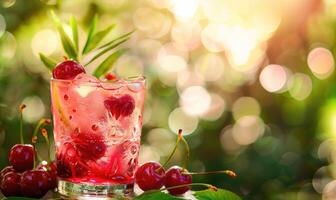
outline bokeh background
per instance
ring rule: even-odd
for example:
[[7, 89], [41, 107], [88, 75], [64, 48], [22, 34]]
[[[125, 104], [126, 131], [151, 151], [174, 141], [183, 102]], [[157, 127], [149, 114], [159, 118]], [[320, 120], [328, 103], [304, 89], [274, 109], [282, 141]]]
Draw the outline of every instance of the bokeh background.
[[[177, 128], [183, 128], [191, 149], [190, 171], [206, 171], [224, 169], [234, 169], [239, 175], [234, 181], [224, 175], [200, 176], [194, 177], [195, 182], [205, 182], [234, 191], [248, 200], [313, 200], [317, 199], [330, 200], [336, 199], [336, 81], [334, 56], [336, 49], [336, 0], [141, 0], [0, 0], [0, 168], [8, 164], [7, 156], [10, 147], [19, 141], [18, 105], [23, 102], [28, 106], [24, 113], [25, 136], [28, 141], [38, 120], [43, 117], [50, 117], [49, 73], [39, 60], [37, 53], [41, 52], [60, 61], [64, 55], [58, 35], [48, 10], [53, 9], [66, 22], [72, 14], [80, 21], [80, 37], [82, 45], [85, 41], [84, 35], [94, 14], [99, 14], [99, 29], [103, 28], [112, 23], [116, 23], [117, 27], [107, 38], [112, 38], [133, 29], [137, 30], [125, 45], [131, 50], [119, 59], [113, 71], [122, 77], [144, 74], [147, 78], [147, 94], [140, 162], [151, 160], [164, 162], [174, 145]], [[181, 147], [170, 165], [182, 163], [186, 156]], [[39, 145], [40, 154], [46, 159], [47, 147], [41, 138]]]

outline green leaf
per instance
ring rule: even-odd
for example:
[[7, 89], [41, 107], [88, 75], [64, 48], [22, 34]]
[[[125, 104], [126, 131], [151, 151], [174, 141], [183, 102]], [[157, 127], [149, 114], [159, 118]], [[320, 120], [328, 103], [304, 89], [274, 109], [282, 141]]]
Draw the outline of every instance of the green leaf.
[[129, 32], [116, 38], [109, 42], [99, 47], [98, 49], [101, 49], [111, 45], [119, 41], [124, 39], [125, 38], [126, 38], [132, 34], [132, 33], [136, 31], [134, 30], [133, 30]]
[[113, 53], [106, 58], [95, 70], [93, 74], [95, 76], [98, 78], [105, 74], [110, 70], [112, 69], [113, 65], [117, 60], [125, 51], [125, 49], [121, 49]]
[[218, 189], [218, 191], [214, 191], [209, 189], [208, 190], [198, 191], [195, 192], [194, 196], [199, 200], [241, 200], [241, 198], [235, 194], [229, 191], [222, 189]]
[[51, 13], [51, 14], [54, 21], [56, 25], [61, 38], [61, 40], [64, 50], [70, 58], [77, 60], [77, 52], [74, 45], [69, 37], [64, 30], [64, 29], [60, 20], [52, 10]]
[[87, 66], [88, 65], [101, 56], [111, 50], [115, 48], [121, 44], [127, 41], [129, 39], [127, 38], [113, 45], [106, 48], [93, 57], [90, 61], [85, 64], [84, 66]]
[[134, 198], [134, 200], [183, 200], [183, 198], [175, 197], [171, 195], [170, 195], [162, 192], [156, 191], [158, 192], [146, 192], [142, 194], [141, 195]]
[[78, 42], [79, 44], [78, 37], [78, 27], [77, 22], [74, 16], [71, 16], [70, 19], [70, 24], [72, 31], [72, 35], [74, 44], [77, 52], [78, 52], [79, 47]]
[[89, 31], [85, 45], [83, 49], [82, 54], [84, 54], [88, 52], [88, 48], [90, 44], [92, 41], [92, 39], [96, 30], [97, 20], [97, 16], [96, 14], [93, 18], [93, 19], [91, 23]]
[[94, 35], [89, 43], [84, 50], [86, 50], [82, 53], [87, 53], [89, 52], [97, 46], [104, 38], [115, 26], [114, 24], [101, 31], [95, 34]]
[[56, 66], [57, 62], [47, 57], [41, 53], [39, 53], [40, 59], [49, 70], [52, 71], [55, 66]]

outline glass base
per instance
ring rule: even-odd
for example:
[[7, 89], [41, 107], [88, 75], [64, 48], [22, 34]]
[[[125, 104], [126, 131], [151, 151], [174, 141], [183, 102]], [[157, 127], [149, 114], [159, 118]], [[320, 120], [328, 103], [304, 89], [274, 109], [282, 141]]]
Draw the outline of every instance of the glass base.
[[59, 180], [58, 183], [58, 191], [63, 197], [73, 199], [111, 199], [113, 200], [126, 199], [130, 198], [134, 196], [133, 189], [133, 184], [122, 184], [114, 185], [116, 184], [106, 185], [102, 185], [83, 183], [74, 183], [67, 181], [63, 180]]

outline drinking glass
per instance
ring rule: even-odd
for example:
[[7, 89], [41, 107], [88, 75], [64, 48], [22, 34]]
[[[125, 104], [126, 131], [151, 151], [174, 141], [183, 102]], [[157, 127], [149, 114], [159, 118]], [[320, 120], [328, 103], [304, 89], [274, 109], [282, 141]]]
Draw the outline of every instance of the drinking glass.
[[50, 79], [51, 91], [52, 111], [54, 127], [54, 137], [56, 149], [56, 160], [58, 179], [58, 190], [61, 195], [72, 198], [87, 197], [102, 197], [100, 198], [133, 195], [134, 174], [138, 164], [138, 158], [142, 125], [142, 116], [144, 104], [145, 86], [145, 81], [144, 77], [139, 77], [127, 80], [119, 80], [112, 82], [98, 80], [88, 75], [83, 74], [78, 76], [73, 80]]

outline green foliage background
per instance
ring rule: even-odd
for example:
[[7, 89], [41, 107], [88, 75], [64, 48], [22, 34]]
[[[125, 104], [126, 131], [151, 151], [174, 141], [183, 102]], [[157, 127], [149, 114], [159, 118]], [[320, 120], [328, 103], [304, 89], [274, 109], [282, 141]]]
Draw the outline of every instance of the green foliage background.
[[[250, 200], [268, 199], [273, 200], [292, 200], [300, 199], [309, 200], [320, 199], [321, 195], [314, 188], [312, 182], [324, 178], [330, 181], [335, 180], [335, 167], [333, 167], [333, 157], [329, 155], [335, 145], [328, 145], [327, 156], [321, 156], [320, 144], [328, 140], [332, 144], [335, 137], [332, 118], [336, 110], [335, 97], [336, 99], [335, 74], [324, 80], [317, 79], [309, 69], [306, 62], [309, 51], [316, 46], [326, 47], [335, 53], [335, 27], [336, 17], [332, 12], [332, 8], [324, 7], [316, 11], [311, 11], [304, 22], [291, 28], [282, 24], [269, 42], [267, 53], [269, 62], [285, 65], [294, 72], [301, 72], [309, 75], [312, 81], [312, 93], [303, 101], [294, 100], [288, 92], [280, 93], [270, 93], [263, 89], [258, 81], [245, 83], [227, 90], [208, 84], [206, 88], [227, 99], [227, 108], [216, 121], [199, 120], [197, 129], [186, 137], [191, 147], [191, 171], [205, 170], [234, 169], [239, 176], [233, 180], [224, 175], [194, 176], [195, 182], [206, 182], [232, 191]], [[65, 21], [72, 14], [78, 18], [82, 29], [87, 29], [94, 12], [100, 15], [100, 28], [116, 22], [117, 27], [112, 35], [119, 35], [134, 28], [132, 15], [139, 6], [147, 5], [146, 1], [127, 1], [117, 2], [85, 0], [60, 1], [16, 0], [13, 6], [5, 6], [12, 1], [1, 1], [0, 12], [6, 22], [6, 31], [0, 40], [0, 168], [8, 164], [7, 155], [11, 146], [19, 141], [18, 105], [27, 97], [35, 96], [40, 98], [44, 106], [43, 117], [50, 117], [49, 73], [33, 53], [31, 42], [35, 34], [42, 29], [54, 29], [48, 10], [53, 8]], [[148, 122], [144, 124], [142, 144], [148, 147], [154, 146], [147, 135], [152, 129], [161, 128], [168, 130], [167, 143], [173, 144], [175, 130], [170, 130], [168, 121], [169, 113], [179, 106], [179, 92], [175, 86], [164, 83], [147, 57], [143, 57], [138, 47], [137, 38], [145, 37], [143, 32], [138, 31], [126, 46], [131, 49], [130, 54], [142, 59], [148, 90], [146, 110], [151, 110]], [[257, 100], [261, 108], [261, 118], [266, 125], [263, 136], [250, 145], [242, 146], [235, 152], [230, 152], [221, 146], [221, 133], [224, 128], [236, 123], [230, 108], [236, 99], [243, 96], [250, 96]], [[25, 123], [26, 141], [30, 139], [36, 121], [28, 119]], [[183, 162], [183, 151], [180, 151], [171, 164]], [[63, 55], [59, 45], [57, 50], [51, 55], [61, 60]], [[328, 170], [317, 177], [313, 175], [324, 165]], [[316, 7], [324, 2], [310, 0], [307, 4]], [[42, 141], [40, 147], [41, 155], [46, 156], [46, 147]], [[194, 52], [190, 57], [191, 63], [203, 50]], [[159, 39], [163, 43], [169, 40], [169, 34]], [[166, 154], [160, 157], [161, 162], [165, 160]], [[12, 50], [15, 56], [10, 56]], [[164, 13], [168, 11], [158, 9]]]

